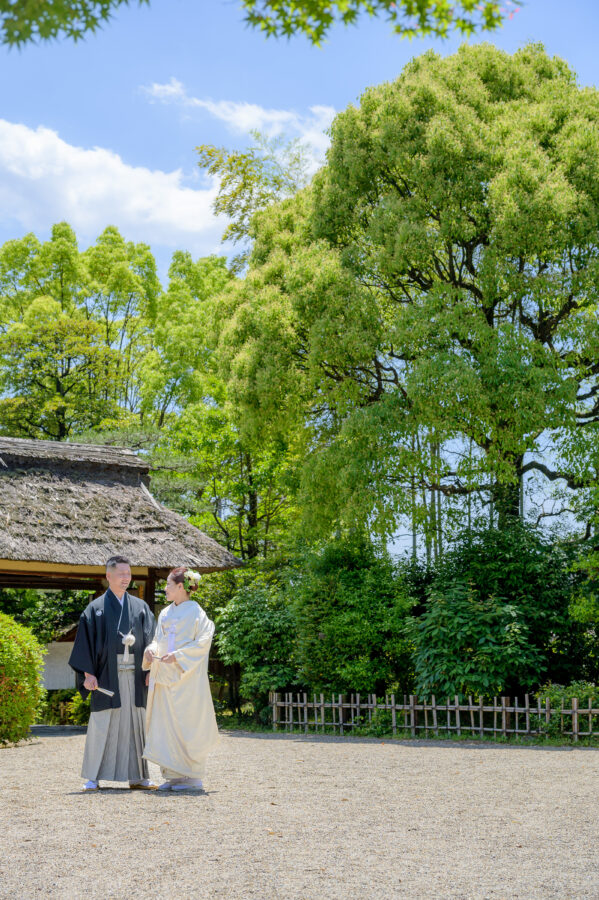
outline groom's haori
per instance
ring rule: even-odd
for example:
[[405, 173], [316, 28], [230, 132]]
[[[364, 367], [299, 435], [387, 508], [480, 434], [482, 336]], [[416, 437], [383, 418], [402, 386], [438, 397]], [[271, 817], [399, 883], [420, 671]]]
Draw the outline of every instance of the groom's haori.
[[135, 663], [135, 707], [146, 707], [147, 691], [142, 663], [144, 649], [152, 640], [155, 629], [155, 619], [147, 604], [142, 600], [127, 593], [123, 596], [123, 608], [113, 592], [109, 588], [105, 593], [91, 602], [82, 614], [69, 664], [76, 672], [77, 687], [84, 699], [90, 694], [83, 685], [85, 671], [95, 675], [99, 686], [114, 691], [112, 698], [98, 691], [91, 692], [91, 711], [95, 712], [121, 706], [118, 673], [118, 657], [124, 654], [122, 635], [130, 631], [136, 640], [129, 652]]
[[[110, 588], [105, 593], [91, 602], [82, 614], [69, 664], [76, 672], [78, 689], [84, 699], [91, 693], [91, 710], [83, 761], [82, 776], [93, 782], [100, 780], [137, 782], [148, 777], [147, 763], [142, 758], [144, 741], [145, 709], [147, 699], [146, 674], [142, 669], [143, 650], [153, 639], [155, 628], [154, 616], [145, 602], [125, 592], [121, 602]], [[113, 697], [98, 690], [89, 691], [84, 687], [85, 673], [95, 676], [99, 687], [113, 692]], [[132, 635], [134, 639], [127, 660], [123, 640], [124, 635]]]

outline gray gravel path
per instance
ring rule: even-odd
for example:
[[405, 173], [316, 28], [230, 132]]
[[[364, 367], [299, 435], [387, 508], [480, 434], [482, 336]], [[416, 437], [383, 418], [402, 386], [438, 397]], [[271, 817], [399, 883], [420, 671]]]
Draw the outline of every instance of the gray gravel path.
[[599, 898], [599, 751], [446, 744], [442, 745], [228, 733], [212, 756], [204, 795], [130, 792], [111, 785], [98, 794], [81, 795], [79, 774], [84, 735], [37, 736], [31, 743], [0, 750], [0, 898], [178, 898], [317, 900], [324, 898], [436, 898], [523, 898]]

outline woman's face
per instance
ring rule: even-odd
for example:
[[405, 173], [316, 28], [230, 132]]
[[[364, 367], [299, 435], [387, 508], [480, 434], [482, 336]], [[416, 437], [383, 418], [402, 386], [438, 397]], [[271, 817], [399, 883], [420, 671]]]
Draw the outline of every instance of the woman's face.
[[171, 575], [169, 575], [166, 581], [166, 588], [165, 586], [166, 597], [169, 603], [175, 602], [181, 599], [181, 595], [185, 593], [183, 585], [174, 581]]

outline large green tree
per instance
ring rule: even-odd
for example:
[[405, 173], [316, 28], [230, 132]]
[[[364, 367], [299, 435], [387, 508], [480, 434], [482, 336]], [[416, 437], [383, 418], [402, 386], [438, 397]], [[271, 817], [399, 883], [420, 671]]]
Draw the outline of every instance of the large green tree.
[[430, 52], [410, 63], [396, 81], [369, 90], [334, 121], [327, 163], [311, 189], [256, 218], [256, 240], [249, 277], [229, 291], [221, 336], [221, 361], [245, 427], [304, 428], [310, 438], [306, 508], [312, 517], [373, 523], [380, 531], [393, 531], [399, 516], [409, 514], [421, 489], [436, 491], [448, 507], [471, 496], [488, 505], [502, 521], [518, 515], [522, 478], [532, 472], [577, 488], [593, 477], [583, 464], [599, 412], [598, 256], [596, 234], [599, 211], [599, 92], [580, 88], [566, 64], [533, 44], [511, 56], [491, 46], [479, 44], [444, 59]]
[[0, 246], [0, 428], [15, 436], [42, 437], [61, 440], [90, 428], [104, 427], [138, 412], [141, 386], [140, 367], [151, 346], [160, 289], [154, 261], [147, 245], [127, 243], [114, 227], [108, 227], [92, 247], [80, 252], [73, 230], [64, 222], [53, 227], [50, 240], [42, 242], [31, 234]]

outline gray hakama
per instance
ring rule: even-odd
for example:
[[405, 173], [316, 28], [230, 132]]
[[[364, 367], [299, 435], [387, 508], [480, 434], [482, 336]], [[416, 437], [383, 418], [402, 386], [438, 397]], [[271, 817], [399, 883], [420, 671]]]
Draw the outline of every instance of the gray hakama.
[[148, 766], [146, 760], [142, 759], [145, 729], [145, 708], [135, 706], [135, 665], [133, 659], [125, 665], [121, 654], [118, 661], [118, 682], [121, 704], [119, 708], [107, 709], [91, 713], [88, 727], [81, 776], [87, 780], [96, 781], [137, 782], [148, 778]]

